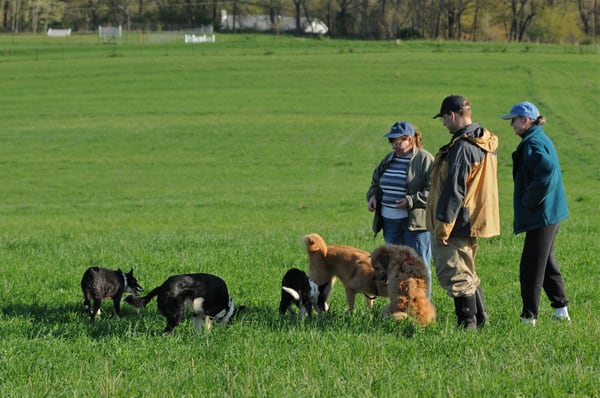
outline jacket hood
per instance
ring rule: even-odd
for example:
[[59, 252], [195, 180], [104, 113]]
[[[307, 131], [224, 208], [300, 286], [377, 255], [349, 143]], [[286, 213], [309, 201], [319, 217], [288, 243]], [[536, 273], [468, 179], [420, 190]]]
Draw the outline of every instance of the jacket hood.
[[499, 144], [497, 135], [493, 134], [488, 130], [482, 127], [476, 123], [472, 123], [461, 130], [456, 134], [466, 135], [467, 139], [479, 147], [483, 150], [487, 152], [494, 153], [497, 149]]

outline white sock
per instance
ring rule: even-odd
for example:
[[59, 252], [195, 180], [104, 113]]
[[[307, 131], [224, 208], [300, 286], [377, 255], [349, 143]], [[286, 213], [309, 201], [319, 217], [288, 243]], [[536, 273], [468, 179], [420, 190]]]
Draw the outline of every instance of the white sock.
[[521, 323], [528, 324], [534, 326], [535, 326], [536, 322], [536, 319], [534, 318], [525, 318], [521, 317], [520, 319]]
[[562, 320], [566, 320], [569, 321], [571, 320], [569, 315], [567, 307], [565, 306], [566, 307], [556, 308], [555, 309], [555, 318]]

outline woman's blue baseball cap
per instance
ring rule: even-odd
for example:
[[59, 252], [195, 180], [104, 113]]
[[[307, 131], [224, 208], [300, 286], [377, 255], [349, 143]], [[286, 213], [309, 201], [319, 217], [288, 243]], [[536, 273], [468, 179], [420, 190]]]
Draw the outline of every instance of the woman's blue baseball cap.
[[501, 118], [506, 120], [511, 119], [518, 116], [523, 116], [533, 120], [536, 120], [540, 115], [539, 111], [535, 105], [530, 102], [526, 101], [524, 102], [518, 103], [513, 106], [508, 114], [502, 116]]
[[397, 138], [403, 136], [415, 136], [415, 130], [412, 124], [406, 121], [400, 121], [402, 122], [397, 122], [392, 125], [389, 132], [383, 136], [385, 137], [390, 138]]

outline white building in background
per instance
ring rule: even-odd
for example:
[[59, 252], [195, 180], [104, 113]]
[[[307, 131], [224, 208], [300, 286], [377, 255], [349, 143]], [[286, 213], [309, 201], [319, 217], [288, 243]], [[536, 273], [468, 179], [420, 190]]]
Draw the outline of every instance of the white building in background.
[[[235, 21], [235, 30], [234, 27], [234, 17], [228, 14], [226, 10], [221, 10], [221, 29], [231, 31], [236, 30], [249, 31], [266, 32], [274, 30], [281, 32], [296, 31], [296, 19], [293, 17], [288, 17], [276, 16], [274, 23], [271, 23], [270, 15], [246, 15], [236, 16]], [[300, 17], [300, 23], [304, 33], [311, 34], [326, 34], [328, 31], [328, 26], [317, 18], [311, 19]]]

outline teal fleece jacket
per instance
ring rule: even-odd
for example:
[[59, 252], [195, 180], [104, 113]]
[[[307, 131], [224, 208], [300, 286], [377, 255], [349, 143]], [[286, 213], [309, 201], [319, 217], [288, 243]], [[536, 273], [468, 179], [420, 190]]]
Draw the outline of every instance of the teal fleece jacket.
[[514, 234], [538, 229], [546, 226], [555, 224], [565, 219], [569, 216], [566, 196], [563, 184], [561, 170], [557, 153], [552, 142], [541, 126], [534, 126], [522, 136], [522, 140], [512, 155], [513, 163], [514, 194], [513, 198], [514, 216]]

